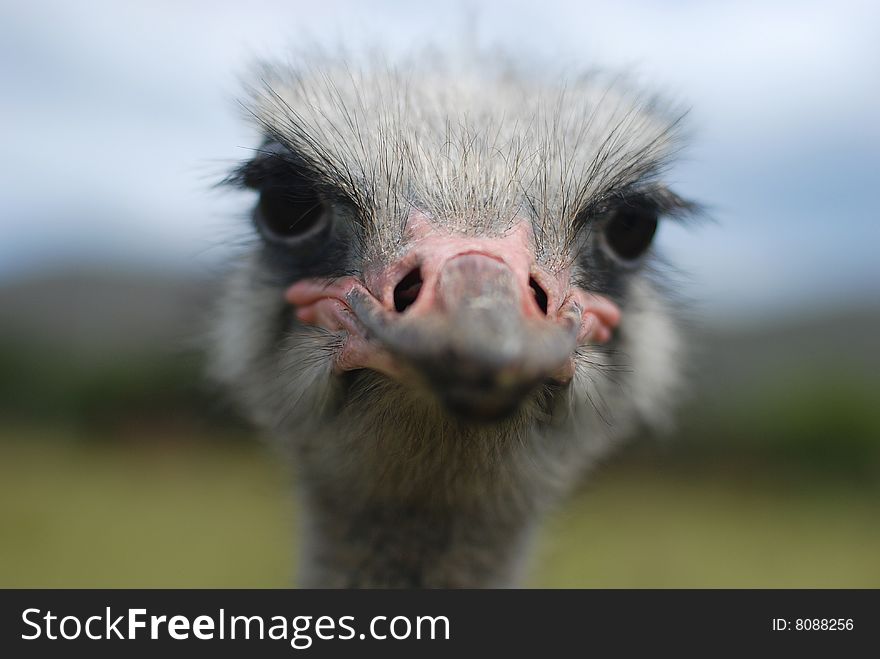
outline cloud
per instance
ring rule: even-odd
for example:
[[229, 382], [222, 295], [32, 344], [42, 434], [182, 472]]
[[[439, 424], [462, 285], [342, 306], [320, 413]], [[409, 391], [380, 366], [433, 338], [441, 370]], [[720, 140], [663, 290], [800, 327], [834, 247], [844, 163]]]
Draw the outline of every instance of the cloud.
[[[426, 43], [502, 47], [526, 57], [634, 69], [649, 86], [670, 91], [693, 106], [695, 145], [674, 175], [681, 190], [713, 205], [721, 223], [667, 245], [700, 291], [733, 307], [806, 295], [816, 285], [847, 295], [854, 280], [879, 279], [868, 244], [877, 244], [874, 199], [880, 149], [880, 88], [872, 82], [880, 51], [873, 29], [880, 18], [878, 4], [857, 2], [711, 3], [604, 2], [500, 2], [421, 5], [417, 13], [406, 2], [328, 2], [200, 3], [30, 2], [3, 7], [0, 19], [0, 77], [5, 95], [0, 111], [5, 157], [0, 167], [5, 186], [0, 202], [0, 271], [36, 267], [62, 259], [114, 257], [164, 263], [215, 245], [219, 237], [234, 235], [248, 198], [208, 193], [211, 184], [231, 162], [243, 158], [257, 139], [235, 113], [236, 77], [255, 56], [278, 55], [297, 43], [383, 44], [398, 55]], [[222, 258], [223, 249], [208, 249], [213, 258]], [[828, 249], [835, 240], [847, 241], [839, 249]]]

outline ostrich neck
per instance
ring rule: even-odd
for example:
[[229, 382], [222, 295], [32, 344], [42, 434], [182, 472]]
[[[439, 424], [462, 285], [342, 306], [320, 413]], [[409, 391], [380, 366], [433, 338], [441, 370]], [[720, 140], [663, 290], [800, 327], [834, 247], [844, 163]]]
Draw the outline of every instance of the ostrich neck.
[[478, 511], [368, 503], [360, 506], [327, 505], [307, 496], [306, 518], [309, 529], [305, 545], [300, 581], [304, 587], [355, 588], [383, 587], [396, 588], [463, 588], [504, 587], [516, 584], [532, 525], [529, 521], [502, 523]]
[[300, 582], [307, 587], [501, 587], [516, 584], [541, 505], [553, 488], [542, 475], [541, 462], [525, 424], [512, 424], [506, 431], [457, 429], [422, 423], [415, 425], [398, 421], [386, 426], [366, 423], [355, 431], [335, 428], [302, 444], [298, 456], [304, 526]]

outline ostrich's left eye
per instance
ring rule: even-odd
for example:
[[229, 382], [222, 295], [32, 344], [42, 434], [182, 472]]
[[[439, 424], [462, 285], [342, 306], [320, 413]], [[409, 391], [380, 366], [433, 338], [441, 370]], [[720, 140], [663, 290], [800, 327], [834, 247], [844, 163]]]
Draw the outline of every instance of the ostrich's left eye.
[[259, 227], [268, 238], [287, 243], [297, 242], [305, 237], [316, 233], [329, 222], [329, 211], [318, 195], [305, 187], [289, 188], [278, 187], [265, 189], [261, 192], [259, 201], [255, 214], [255, 219]]
[[603, 232], [605, 244], [616, 257], [627, 262], [636, 260], [647, 251], [651, 244], [658, 225], [658, 217], [656, 209], [646, 204], [635, 203], [622, 206], [615, 211], [604, 227]]

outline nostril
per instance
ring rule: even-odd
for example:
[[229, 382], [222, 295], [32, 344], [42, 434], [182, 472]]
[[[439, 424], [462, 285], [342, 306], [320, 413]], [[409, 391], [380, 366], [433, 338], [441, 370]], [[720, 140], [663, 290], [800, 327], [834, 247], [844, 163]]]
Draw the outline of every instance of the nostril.
[[394, 307], [397, 312], [402, 313], [415, 302], [420, 292], [423, 282], [420, 269], [416, 268], [408, 273], [397, 285], [394, 290]]
[[529, 285], [532, 290], [536, 304], [537, 304], [543, 314], [546, 315], [548, 310], [548, 296], [546, 292], [534, 278], [530, 278]]

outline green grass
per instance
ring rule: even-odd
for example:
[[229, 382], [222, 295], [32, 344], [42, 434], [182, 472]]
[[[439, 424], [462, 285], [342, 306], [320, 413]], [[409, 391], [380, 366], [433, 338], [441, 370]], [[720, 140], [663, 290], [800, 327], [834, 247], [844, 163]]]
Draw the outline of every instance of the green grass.
[[880, 499], [875, 492], [848, 488], [837, 484], [820, 485], [713, 474], [669, 476], [642, 468], [609, 470], [551, 520], [540, 551], [533, 584], [551, 587], [732, 587], [880, 587]]
[[[287, 492], [285, 472], [268, 452], [247, 444], [192, 442], [114, 446], [4, 438], [0, 443], [0, 587], [269, 587], [290, 585], [295, 554], [295, 507]], [[529, 585], [560, 587], [880, 587], [880, 497], [875, 489], [810, 484], [800, 481], [665, 470], [622, 465], [608, 467], [549, 522], [539, 545]]]
[[287, 584], [292, 579], [291, 568], [293, 530], [288, 525], [294, 517], [281, 470], [264, 454], [246, 447], [224, 446], [219, 450], [202, 444], [148, 451], [141, 447], [131, 450], [42, 443], [32, 446], [0, 444], [0, 587], [269, 587]]

